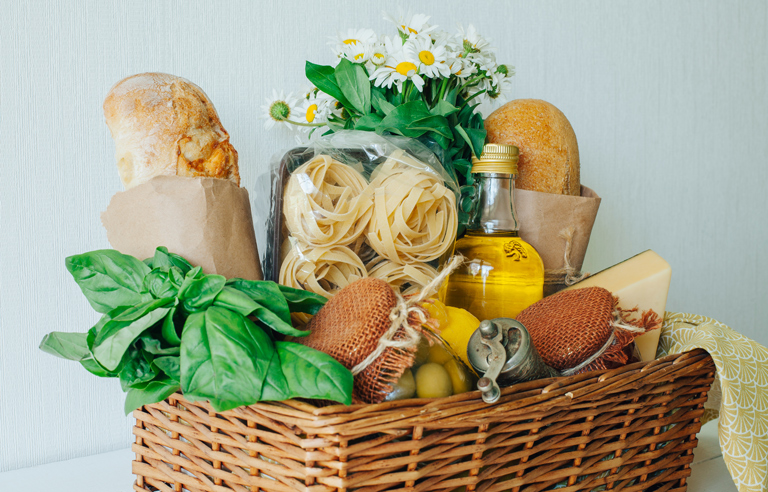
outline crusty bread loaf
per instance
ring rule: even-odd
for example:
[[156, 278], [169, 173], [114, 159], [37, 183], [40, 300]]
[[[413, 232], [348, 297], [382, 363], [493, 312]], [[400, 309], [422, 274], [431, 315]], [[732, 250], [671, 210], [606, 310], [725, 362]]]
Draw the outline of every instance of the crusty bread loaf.
[[553, 105], [545, 101], [533, 99], [513, 100], [497, 109], [485, 120], [488, 142], [514, 145], [519, 148], [518, 175], [516, 182], [516, 188], [542, 192], [580, 196], [580, 170], [578, 146], [574, 131], [564, 114]]
[[182, 78], [162, 73], [145, 73], [129, 77], [119, 82], [109, 91], [103, 106], [105, 117], [116, 146], [116, 156], [119, 174], [126, 190], [159, 175], [199, 176], [228, 179], [239, 185], [238, 154], [229, 142], [229, 136], [222, 126], [213, 104], [204, 92], [196, 85]]

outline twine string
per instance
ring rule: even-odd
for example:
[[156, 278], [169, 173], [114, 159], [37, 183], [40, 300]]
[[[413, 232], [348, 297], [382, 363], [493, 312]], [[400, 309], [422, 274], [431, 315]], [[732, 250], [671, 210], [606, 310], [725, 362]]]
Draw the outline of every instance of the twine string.
[[427, 322], [426, 314], [419, 304], [438, 291], [450, 274], [454, 271], [465, 261], [461, 255], [454, 255], [435, 278], [422, 288], [418, 294], [411, 296], [406, 300], [400, 293], [396, 291], [396, 303], [389, 315], [391, 323], [389, 328], [381, 337], [375, 349], [362, 361], [351, 369], [352, 374], [356, 375], [363, 371], [389, 348], [405, 350], [417, 347], [420, 341], [422, 334], [420, 329], [411, 325], [409, 321], [413, 315], [423, 324]]
[[545, 284], [557, 284], [564, 282], [566, 286], [572, 285], [591, 275], [587, 272], [581, 272], [570, 264], [570, 260], [573, 238], [575, 231], [575, 226], [570, 226], [560, 231], [559, 237], [565, 239], [565, 244], [563, 262], [563, 268], [550, 270], [545, 270]]

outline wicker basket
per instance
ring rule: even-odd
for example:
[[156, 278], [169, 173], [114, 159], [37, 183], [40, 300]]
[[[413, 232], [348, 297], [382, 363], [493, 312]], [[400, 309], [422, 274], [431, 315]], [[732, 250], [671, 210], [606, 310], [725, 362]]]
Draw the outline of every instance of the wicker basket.
[[619, 369], [527, 383], [504, 389], [500, 401], [489, 406], [481, 401], [478, 391], [435, 400], [417, 399], [372, 405], [318, 407], [298, 401], [259, 404], [216, 414], [207, 403], [191, 403], [179, 395], [135, 411], [135, 491], [248, 492], [428, 490], [496, 492], [558, 490], [565, 491], [638, 490], [685, 491], [708, 391], [716, 371], [711, 357], [701, 349]]

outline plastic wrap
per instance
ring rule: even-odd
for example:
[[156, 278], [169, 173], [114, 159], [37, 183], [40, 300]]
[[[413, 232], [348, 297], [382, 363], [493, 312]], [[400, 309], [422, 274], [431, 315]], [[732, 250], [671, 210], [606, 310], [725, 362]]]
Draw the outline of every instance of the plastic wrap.
[[367, 277], [381, 278], [402, 293], [412, 293], [434, 278], [443, 261], [452, 253], [458, 225], [457, 201], [459, 188], [454, 177], [447, 172], [433, 153], [418, 141], [404, 137], [380, 136], [371, 132], [341, 131], [314, 141], [309, 146], [291, 149], [272, 161], [272, 207], [268, 228], [271, 239], [264, 273], [279, 283], [311, 291], [329, 297], [356, 279]]

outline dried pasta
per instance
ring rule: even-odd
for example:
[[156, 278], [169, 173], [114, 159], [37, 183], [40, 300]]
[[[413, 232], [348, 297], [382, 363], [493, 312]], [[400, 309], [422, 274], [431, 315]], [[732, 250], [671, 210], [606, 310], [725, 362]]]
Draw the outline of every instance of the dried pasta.
[[385, 281], [394, 288], [400, 290], [403, 295], [411, 294], [421, 290], [426, 285], [434, 279], [438, 274], [437, 270], [425, 263], [417, 263], [405, 265], [398, 264], [386, 259], [380, 257], [366, 265], [369, 277], [381, 279]]
[[337, 246], [303, 249], [294, 241], [286, 240], [283, 245], [281, 253], [282, 261], [279, 276], [279, 283], [287, 286], [307, 290], [323, 296], [327, 298], [331, 297], [342, 288], [358, 279], [368, 276], [365, 266], [358, 256], [346, 246]]
[[353, 168], [337, 161], [326, 155], [318, 155], [294, 171], [291, 175], [284, 191], [283, 211], [286, 225], [291, 235], [307, 246], [318, 247], [326, 247], [351, 244], [367, 230], [372, 213], [372, 200], [369, 193], [364, 193], [368, 185], [364, 177]]
[[400, 265], [415, 262], [427, 262], [438, 258], [454, 244], [458, 222], [455, 193], [445, 186], [439, 176], [422, 170], [423, 165], [400, 150], [395, 152], [374, 172], [370, 186], [373, 190], [373, 214], [371, 218], [367, 237], [372, 248], [380, 255]]

